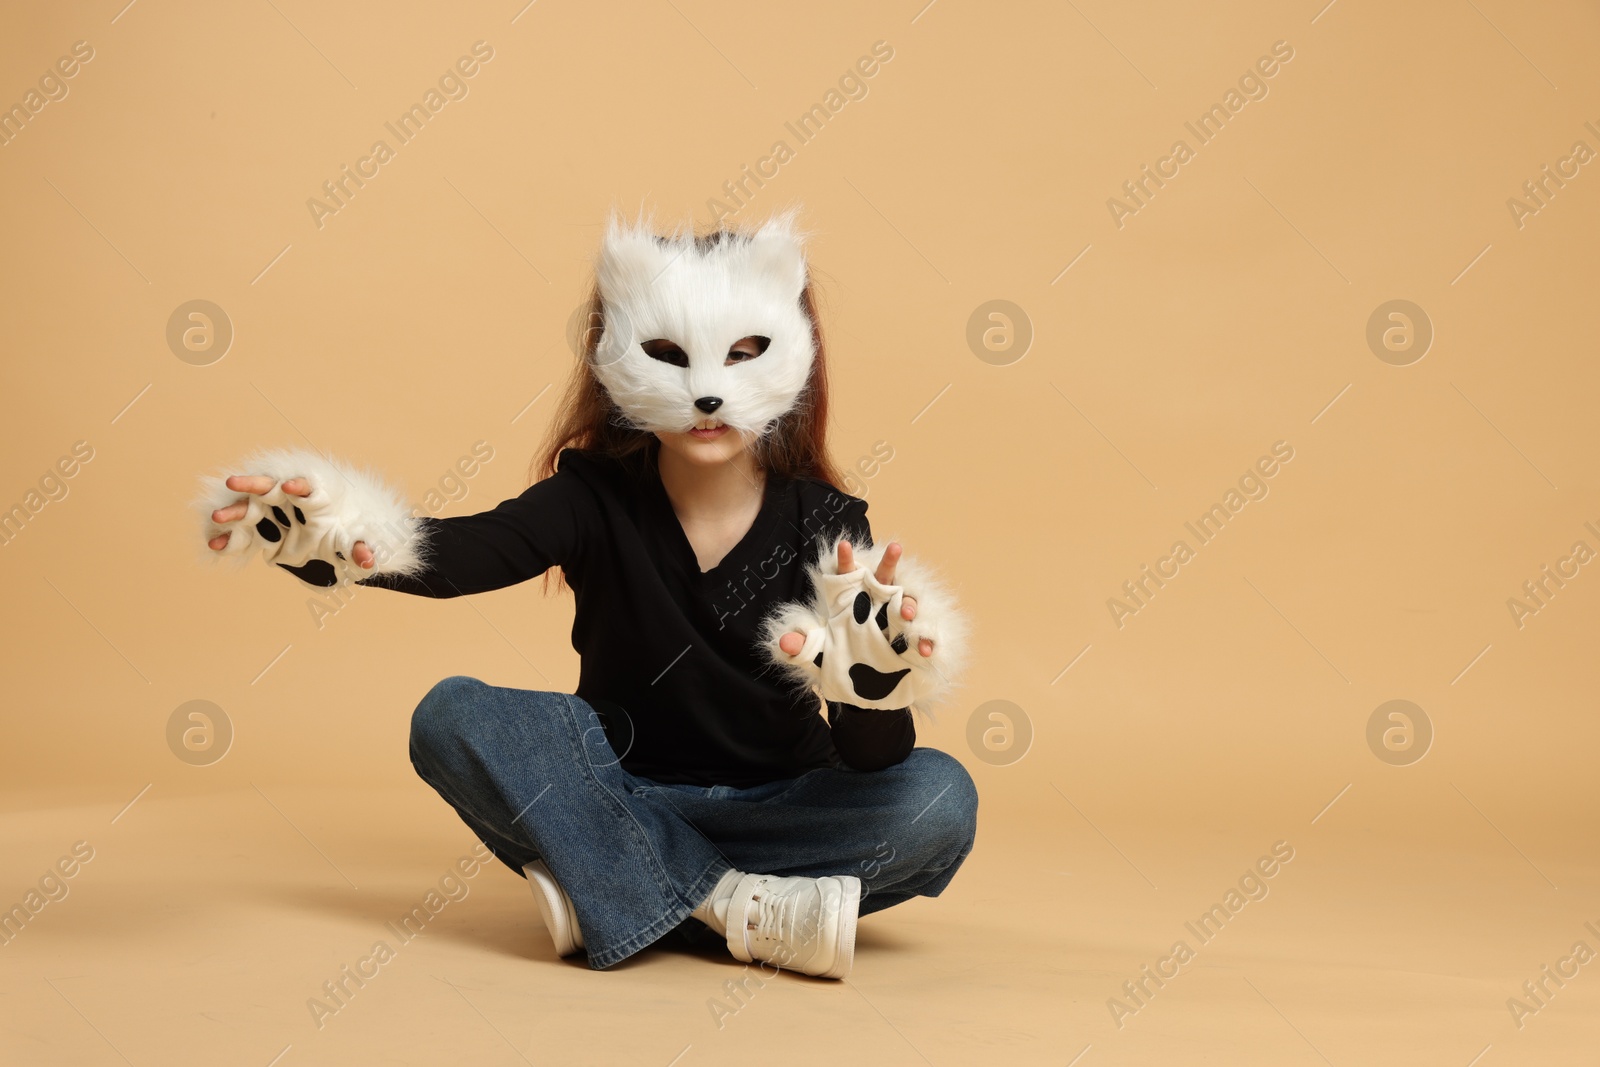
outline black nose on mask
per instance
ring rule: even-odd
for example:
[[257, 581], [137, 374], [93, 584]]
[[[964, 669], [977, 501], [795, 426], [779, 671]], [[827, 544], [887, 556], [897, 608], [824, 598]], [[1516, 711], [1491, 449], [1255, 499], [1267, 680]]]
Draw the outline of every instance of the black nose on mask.
[[713, 413], [721, 406], [723, 402], [722, 398], [709, 396], [699, 398], [694, 402], [696, 407], [704, 413], [709, 414]]

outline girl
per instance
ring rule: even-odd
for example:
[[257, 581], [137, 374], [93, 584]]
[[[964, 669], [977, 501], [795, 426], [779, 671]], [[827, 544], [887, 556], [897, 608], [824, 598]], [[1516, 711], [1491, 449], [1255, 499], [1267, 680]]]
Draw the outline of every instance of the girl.
[[582, 660], [576, 693], [516, 690], [457, 675], [435, 684], [412, 715], [412, 764], [507, 867], [527, 876], [559, 955], [584, 950], [591, 968], [607, 969], [672, 931], [710, 927], [737, 959], [838, 979], [851, 969], [857, 916], [943, 890], [974, 845], [976, 788], [958, 760], [916, 742], [911, 710], [947, 696], [965, 653], [965, 618], [937, 577], [904, 556], [898, 543], [874, 547], [864, 501], [843, 492], [825, 446], [827, 380], [823, 341], [801, 237], [789, 212], [753, 230], [660, 234], [611, 218], [598, 261], [582, 358], [542, 460], [540, 481], [486, 513], [457, 517], [413, 516], [401, 494], [371, 473], [309, 451], [261, 450], [204, 483], [205, 533], [212, 559], [262, 556], [316, 587], [356, 583], [441, 599], [502, 588], [559, 569], [577, 599], [572, 641]]

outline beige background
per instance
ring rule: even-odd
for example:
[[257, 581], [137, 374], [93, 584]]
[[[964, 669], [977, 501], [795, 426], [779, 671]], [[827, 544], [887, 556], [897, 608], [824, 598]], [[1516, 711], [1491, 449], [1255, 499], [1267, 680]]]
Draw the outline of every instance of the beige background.
[[[0, 1059], [15, 1063], [850, 1062], [1553, 1064], [1593, 1048], [1600, 981], [1586, 966], [1519, 1029], [1506, 1001], [1581, 941], [1600, 951], [1594, 705], [1600, 565], [1590, 563], [1519, 629], [1506, 602], [1581, 540], [1600, 551], [1594, 314], [1600, 174], [1592, 161], [1519, 227], [1506, 201], [1582, 142], [1600, 152], [1600, 14], [1580, 3], [1116, 5], [810, 4], [795, 12], [694, 0], [619, 5], [199, 3], [109, 2], [0, 12], [0, 105], [18, 101], [80, 39], [95, 55], [0, 153], [6, 358], [0, 374], [0, 507], [20, 502], [79, 440], [94, 455], [0, 552], [5, 624], [1, 903], [8, 907], [81, 839], [96, 855], [0, 954]], [[661, 951], [602, 975], [556, 961], [520, 880], [496, 867], [321, 1030], [304, 1004], [473, 843], [406, 760], [407, 716], [430, 684], [451, 673], [534, 689], [575, 686], [570, 600], [540, 598], [536, 583], [450, 603], [366, 590], [319, 623], [300, 586], [263, 565], [239, 575], [205, 569], [189, 502], [197, 475], [263, 444], [310, 446], [374, 467], [421, 501], [480, 440], [494, 455], [437, 514], [472, 514], [519, 492], [573, 359], [563, 336], [611, 206], [710, 223], [707, 201], [783, 139], [794, 154], [736, 218], [801, 203], [826, 301], [840, 462], [893, 449], [864, 487], [875, 529], [945, 567], [975, 615], [976, 663], [960, 700], [920, 737], [963, 758], [983, 796], [978, 847], [948, 892], [869, 919], [848, 983], [772, 982], [719, 1029], [708, 1006], [735, 965]], [[1120, 1029], [1106, 1004], [1278, 840], [1296, 849], [1270, 888]], [[1279, 440], [1295, 458], [1125, 626], [1106, 605]], [[480, 39], [494, 59], [320, 229], [305, 203], [370, 145]], [[167, 748], [168, 717], [195, 698], [221, 706], [236, 734], [219, 763], [190, 767]], [[1373, 709], [1394, 698], [1420, 705], [1436, 735], [1419, 763], [1386, 765], [1365, 740]], [[195, 298], [220, 305], [236, 333], [223, 359], [196, 367], [168, 348], [168, 318]], [[1391, 366], [1367, 346], [1368, 317], [1397, 298], [1422, 307], [1435, 338], [1419, 362]], [[1185, 130], [1280, 40], [1294, 53], [1208, 145]], [[894, 54], [806, 145], [786, 129], [880, 40]], [[1035, 337], [992, 365], [967, 345], [969, 318], [997, 298], [1019, 306]], [[1119, 229], [1106, 202], [1181, 137], [1196, 156]], [[1034, 736], [996, 754], [969, 744], [969, 719], [996, 699]]]

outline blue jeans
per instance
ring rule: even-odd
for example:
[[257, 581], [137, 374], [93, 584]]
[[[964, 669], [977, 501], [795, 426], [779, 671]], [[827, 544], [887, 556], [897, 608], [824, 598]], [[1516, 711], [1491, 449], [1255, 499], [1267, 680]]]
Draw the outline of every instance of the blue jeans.
[[938, 896], [974, 846], [978, 794], [962, 763], [937, 749], [916, 747], [901, 764], [866, 773], [842, 765], [748, 788], [660, 783], [623, 771], [593, 708], [572, 694], [499, 687], [459, 674], [436, 683], [413, 714], [409, 752], [419, 776], [441, 794], [494, 854], [519, 875], [525, 863], [542, 858], [573, 902], [591, 968], [607, 969], [677, 929], [690, 936], [700, 922], [690, 916], [728, 869], [781, 876], [855, 875], [862, 881], [861, 915], [919, 896]]

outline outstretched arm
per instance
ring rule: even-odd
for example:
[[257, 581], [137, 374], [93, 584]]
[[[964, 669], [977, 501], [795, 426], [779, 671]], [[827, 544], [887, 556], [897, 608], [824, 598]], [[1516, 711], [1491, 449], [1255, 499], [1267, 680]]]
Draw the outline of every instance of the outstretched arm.
[[240, 566], [257, 555], [292, 572], [305, 583], [324, 588], [382, 574], [415, 574], [427, 569], [428, 535], [400, 493], [374, 473], [304, 449], [258, 449], [230, 467], [245, 474], [203, 476], [196, 503], [202, 506], [204, 535], [213, 560], [229, 560]]
[[570, 474], [545, 479], [492, 510], [474, 515], [440, 518], [413, 515], [402, 494], [372, 472], [308, 450], [265, 449], [254, 452], [229, 468], [246, 474], [205, 476], [196, 503], [205, 510], [203, 526], [210, 558], [244, 564], [258, 554], [312, 586], [374, 585], [423, 596], [446, 598], [497, 589], [534, 577], [555, 565], [573, 562], [588, 531], [589, 496]]

